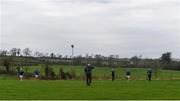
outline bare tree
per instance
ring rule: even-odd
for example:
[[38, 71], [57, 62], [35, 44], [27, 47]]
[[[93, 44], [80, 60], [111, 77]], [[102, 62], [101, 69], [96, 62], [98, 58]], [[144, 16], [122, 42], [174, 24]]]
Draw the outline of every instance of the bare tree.
[[95, 63], [97, 66], [101, 66], [103, 62], [103, 56], [99, 54], [96, 54], [95, 57]]
[[8, 52], [6, 50], [2, 50], [4, 51], [1, 51], [0, 55], [3, 56], [7, 56]]
[[108, 59], [108, 63], [110, 67], [113, 67], [114, 65], [114, 60], [115, 56], [113, 55], [109, 55]]
[[115, 58], [118, 59], [119, 57], [119, 55], [115, 55]]
[[57, 54], [57, 57], [61, 59], [62, 57], [62, 55], [61, 54]]
[[16, 56], [17, 52], [17, 48], [12, 48], [10, 51], [11, 56]]
[[55, 58], [56, 57], [54, 53], [51, 53], [50, 56], [51, 58]]
[[35, 57], [38, 57], [39, 53], [37, 50], [34, 54]]
[[43, 57], [45, 55], [41, 52], [39, 52], [38, 57]]
[[25, 48], [23, 51], [23, 53], [26, 57], [31, 55], [32, 51], [28, 48]]
[[17, 54], [19, 57], [21, 53], [21, 49], [19, 47], [17, 50]]
[[164, 63], [170, 63], [172, 59], [171, 58], [171, 52], [166, 52], [168, 53], [163, 53], [161, 57], [161, 61]]
[[34, 54], [35, 57], [43, 57], [45, 55], [41, 52], [36, 51]]

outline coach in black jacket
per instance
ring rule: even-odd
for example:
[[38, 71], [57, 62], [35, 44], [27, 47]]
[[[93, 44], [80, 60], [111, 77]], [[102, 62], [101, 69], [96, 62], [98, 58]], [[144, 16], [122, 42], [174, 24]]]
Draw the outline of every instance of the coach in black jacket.
[[85, 67], [84, 71], [86, 76], [86, 82], [88, 86], [90, 86], [92, 79], [92, 69], [94, 69], [94, 67], [93, 67], [89, 64]]

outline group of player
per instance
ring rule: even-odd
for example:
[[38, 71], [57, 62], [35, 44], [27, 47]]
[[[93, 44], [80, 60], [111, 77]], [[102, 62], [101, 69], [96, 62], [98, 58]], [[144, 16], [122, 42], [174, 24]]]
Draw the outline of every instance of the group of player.
[[[116, 74], [115, 73], [115, 69], [112, 69], [111, 73], [112, 81], [116, 80], [115, 79]], [[130, 70], [126, 70], [126, 78], [129, 82], [130, 78], [130, 74], [131, 76]]]
[[[23, 68], [20, 68], [20, 70], [18, 72], [20, 80], [23, 80], [24, 76], [24, 72]], [[39, 78], [40, 71], [37, 69], [34, 71], [34, 78], [37, 79]]]
[[[87, 86], [90, 86], [92, 79], [92, 69], [94, 69], [94, 67], [89, 64], [85, 67], [84, 71], [86, 76], [86, 80]], [[148, 69], [147, 74], [147, 80], [151, 81], [152, 75], [153, 71], [152, 73], [152, 69]], [[126, 76], [125, 76], [128, 81], [129, 81], [131, 77], [131, 73], [130, 70], [126, 70]], [[112, 69], [111, 72], [112, 81], [114, 81], [116, 76], [115, 69]]]
[[[89, 87], [91, 85], [92, 77], [92, 69], [94, 69], [94, 67], [89, 64], [86, 64], [88, 65], [84, 68], [84, 72], [86, 77], [86, 82]], [[23, 80], [24, 75], [24, 71], [23, 68], [20, 68], [18, 72], [20, 80]], [[152, 69], [148, 69], [147, 74], [147, 78], [150, 82], [151, 81], [152, 75]], [[40, 71], [37, 69], [34, 71], [34, 78], [37, 79], [39, 78]], [[112, 69], [111, 72], [112, 81], [114, 81], [116, 76], [116, 74], [115, 69]], [[131, 73], [129, 69], [127, 70], [126, 71], [126, 79], [129, 81], [131, 77]]]

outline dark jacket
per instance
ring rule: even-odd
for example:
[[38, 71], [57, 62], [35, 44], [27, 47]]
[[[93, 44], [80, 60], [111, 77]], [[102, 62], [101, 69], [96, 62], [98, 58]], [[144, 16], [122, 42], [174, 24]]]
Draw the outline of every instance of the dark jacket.
[[85, 74], [87, 75], [91, 75], [92, 71], [93, 68], [94, 70], [94, 67], [88, 66], [84, 69]]
[[35, 70], [34, 73], [35, 75], [39, 75], [39, 70]]
[[126, 75], [130, 75], [130, 71], [128, 71], [127, 70]]
[[150, 75], [152, 75], [152, 70], [148, 70], [147, 74]]
[[24, 75], [24, 71], [20, 71], [19, 74], [20, 75]]
[[115, 76], [115, 71], [113, 69], [111, 72], [112, 77], [113, 76]]

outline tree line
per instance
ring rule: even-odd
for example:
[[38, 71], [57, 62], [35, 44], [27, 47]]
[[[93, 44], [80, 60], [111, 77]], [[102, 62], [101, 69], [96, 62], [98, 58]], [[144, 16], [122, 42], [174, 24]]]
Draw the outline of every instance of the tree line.
[[[170, 52], [166, 52], [161, 55], [162, 56], [156, 59], [144, 59], [140, 56], [134, 56], [131, 58], [120, 58], [119, 55], [114, 55], [104, 56], [100, 54], [90, 54], [92, 55], [87, 54], [84, 56], [81, 55], [72, 57], [67, 55], [62, 55], [53, 53], [47, 53], [37, 52], [39, 51], [34, 52], [29, 48], [22, 49], [18, 48], [13, 48], [9, 51], [4, 50], [0, 51], [0, 57], [6, 57], [2, 59], [0, 63], [3, 64], [9, 64], [6, 62], [8, 62], [12, 64], [14, 60], [14, 64], [20, 64], [25, 65], [25, 64], [29, 65], [40, 64], [51, 64], [78, 65], [85, 65], [88, 63], [90, 63], [96, 66], [103, 67], [133, 67], [148, 68], [163, 69], [167, 69], [180, 70], [180, 62], [172, 59], [172, 53]], [[5, 66], [8, 68], [10, 67]], [[21, 62], [18, 61], [22, 60], [21, 61]], [[20, 58], [22, 59], [17, 59]]]

